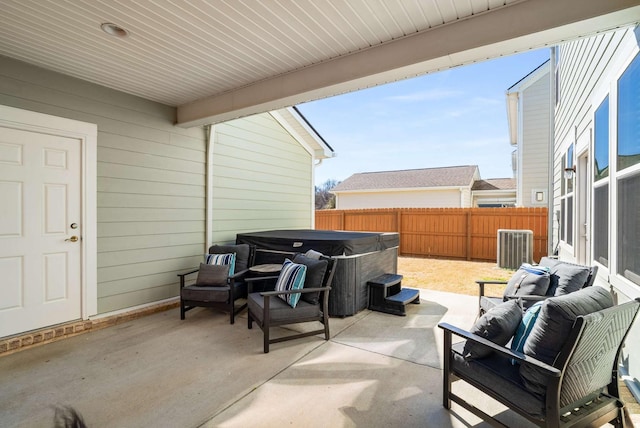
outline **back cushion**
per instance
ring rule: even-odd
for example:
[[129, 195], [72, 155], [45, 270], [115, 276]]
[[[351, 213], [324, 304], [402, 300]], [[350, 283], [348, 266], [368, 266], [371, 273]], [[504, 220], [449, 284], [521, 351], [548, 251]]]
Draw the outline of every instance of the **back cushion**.
[[[550, 282], [550, 275], [548, 272], [538, 271], [534, 269], [523, 267], [521, 267], [513, 276], [508, 283], [504, 293], [504, 300], [506, 301], [508, 296], [536, 295], [540, 296], [544, 296], [548, 289]], [[534, 302], [530, 302], [532, 305]]]
[[235, 245], [214, 245], [209, 248], [209, 254], [235, 253], [236, 255], [235, 267], [234, 272], [240, 272], [248, 269], [248, 265], [249, 261], [250, 247], [248, 244], [239, 244]]
[[[544, 301], [536, 322], [524, 345], [524, 353], [548, 364], [553, 365], [568, 337], [575, 321], [578, 316], [589, 314], [613, 306], [613, 300], [609, 291], [599, 286], [592, 286], [566, 295], [550, 298]], [[546, 376], [533, 367], [526, 365], [521, 365], [520, 372], [526, 387], [531, 391], [538, 394], [544, 394], [548, 380]]]
[[[323, 286], [323, 281], [328, 265], [328, 260], [318, 260], [307, 257], [301, 254], [296, 254], [293, 260], [294, 263], [303, 264], [307, 266], [307, 270], [304, 284], [304, 288], [311, 288]], [[314, 292], [310, 293], [304, 293], [301, 295], [301, 299], [311, 304], [317, 304], [319, 301], [319, 292]]]
[[540, 262], [540, 266], [545, 266], [550, 268], [550, 284], [548, 289], [546, 295], [551, 296], [559, 296], [579, 290], [585, 285], [590, 271], [590, 267], [565, 262], [553, 259], [547, 257], [543, 257]]

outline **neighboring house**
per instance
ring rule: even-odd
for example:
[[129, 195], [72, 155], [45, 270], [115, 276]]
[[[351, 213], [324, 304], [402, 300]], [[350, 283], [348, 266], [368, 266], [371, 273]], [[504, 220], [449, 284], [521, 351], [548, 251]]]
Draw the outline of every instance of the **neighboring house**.
[[472, 190], [473, 206], [486, 208], [495, 207], [512, 207], [516, 206], [516, 179], [510, 178], [495, 178], [497, 179], [478, 180], [473, 183]]
[[[563, 44], [554, 49], [551, 58], [551, 68], [555, 75], [555, 123], [553, 185], [554, 237], [560, 259], [598, 266], [597, 284], [613, 290], [619, 302], [640, 297], [640, 31], [639, 27], [630, 27]], [[635, 379], [631, 386], [636, 398], [640, 398], [639, 380], [640, 374], [640, 323], [636, 322], [624, 349], [624, 367], [630, 379]]]
[[[176, 274], [198, 265], [208, 245], [234, 241], [237, 232], [281, 228], [312, 228], [314, 224], [314, 163], [333, 154], [331, 150], [293, 107], [264, 113], [211, 126], [186, 129], [175, 126], [175, 108], [0, 56], [0, 196], [3, 202], [0, 208], [0, 275], [4, 278], [0, 298], [0, 337], [63, 322], [104, 314], [174, 298], [179, 294]], [[46, 290], [45, 301], [39, 300], [39, 288]], [[44, 188], [44, 197], [32, 189]]]
[[336, 195], [336, 209], [390, 208], [405, 207], [422, 208], [451, 208], [470, 207], [472, 203], [472, 187], [475, 181], [480, 179], [479, 169], [476, 165], [433, 168], [358, 173], [351, 176], [343, 181], [330, 191]]
[[507, 107], [510, 141], [511, 145], [515, 147], [512, 160], [514, 173], [517, 182], [516, 207], [543, 207], [548, 205], [549, 181], [549, 158], [551, 134], [550, 107], [551, 100], [550, 83], [550, 64], [548, 60], [507, 90]]

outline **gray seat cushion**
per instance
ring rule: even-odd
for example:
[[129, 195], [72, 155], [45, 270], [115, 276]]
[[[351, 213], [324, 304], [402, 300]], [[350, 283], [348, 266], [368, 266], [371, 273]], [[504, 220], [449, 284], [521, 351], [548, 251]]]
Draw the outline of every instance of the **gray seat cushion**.
[[[599, 286], [591, 286], [572, 293], [547, 299], [543, 304], [535, 324], [524, 345], [524, 353], [552, 366], [568, 337], [575, 321], [578, 316], [586, 315], [613, 306], [613, 300], [609, 291]], [[539, 394], [545, 394], [548, 377], [531, 366], [522, 365], [520, 370], [524, 383], [531, 392]]]
[[194, 286], [187, 286], [181, 289], [181, 297], [183, 300], [187, 300], [205, 302], [227, 302], [229, 295], [229, 287], [205, 287], [192, 285]]
[[464, 341], [452, 345], [453, 359], [451, 369], [455, 372], [459, 373], [466, 379], [470, 379], [482, 385], [491, 385], [491, 389], [503, 399], [516, 405], [536, 417], [544, 415], [545, 403], [540, 397], [533, 394], [526, 389], [519, 374], [518, 367], [511, 364], [510, 359], [493, 353], [490, 357], [479, 359], [465, 359], [463, 355], [465, 343]]
[[250, 250], [250, 246], [247, 244], [239, 244], [235, 245], [214, 245], [209, 248], [209, 254], [217, 254], [234, 253], [236, 254], [235, 273], [243, 271], [248, 269]]
[[[315, 317], [319, 317], [321, 312], [319, 305], [313, 305], [301, 299], [294, 309], [281, 299], [276, 296], [270, 296], [270, 318], [273, 322], [284, 323], [287, 321], [297, 322], [300, 318]], [[249, 310], [256, 321], [262, 324], [264, 320], [264, 297], [259, 293], [250, 293], [247, 300]]]

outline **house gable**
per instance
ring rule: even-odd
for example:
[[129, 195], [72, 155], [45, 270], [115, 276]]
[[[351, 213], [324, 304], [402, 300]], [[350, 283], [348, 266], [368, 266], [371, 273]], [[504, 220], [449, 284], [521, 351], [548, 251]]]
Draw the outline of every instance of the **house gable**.
[[363, 208], [399, 207], [460, 207], [471, 206], [471, 187], [474, 181], [479, 178], [479, 171], [477, 166], [457, 166], [448, 167], [375, 172], [361, 173], [355, 174], [343, 181], [330, 191], [336, 195], [336, 207], [340, 209]]

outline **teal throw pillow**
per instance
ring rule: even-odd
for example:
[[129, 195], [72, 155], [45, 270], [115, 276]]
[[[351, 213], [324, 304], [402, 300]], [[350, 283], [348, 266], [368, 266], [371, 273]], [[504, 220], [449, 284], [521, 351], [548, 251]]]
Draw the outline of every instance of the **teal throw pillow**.
[[[523, 316], [522, 320], [519, 325], [513, 338], [511, 344], [511, 350], [523, 353], [524, 351], [524, 345], [528, 337], [534, 326], [540, 312], [543, 302], [543, 301], [537, 302], [528, 309]], [[518, 363], [517, 360], [511, 360], [514, 365]]]
[[230, 253], [226, 254], [205, 254], [205, 263], [211, 265], [229, 265], [229, 276], [233, 276], [234, 274], [236, 255], [235, 253]]
[[[275, 287], [275, 291], [285, 291], [302, 289], [304, 285], [307, 268], [304, 264], [297, 264], [286, 258], [278, 278]], [[291, 294], [283, 294], [277, 295], [294, 309], [297, 305], [301, 295], [300, 293], [293, 293]]]

